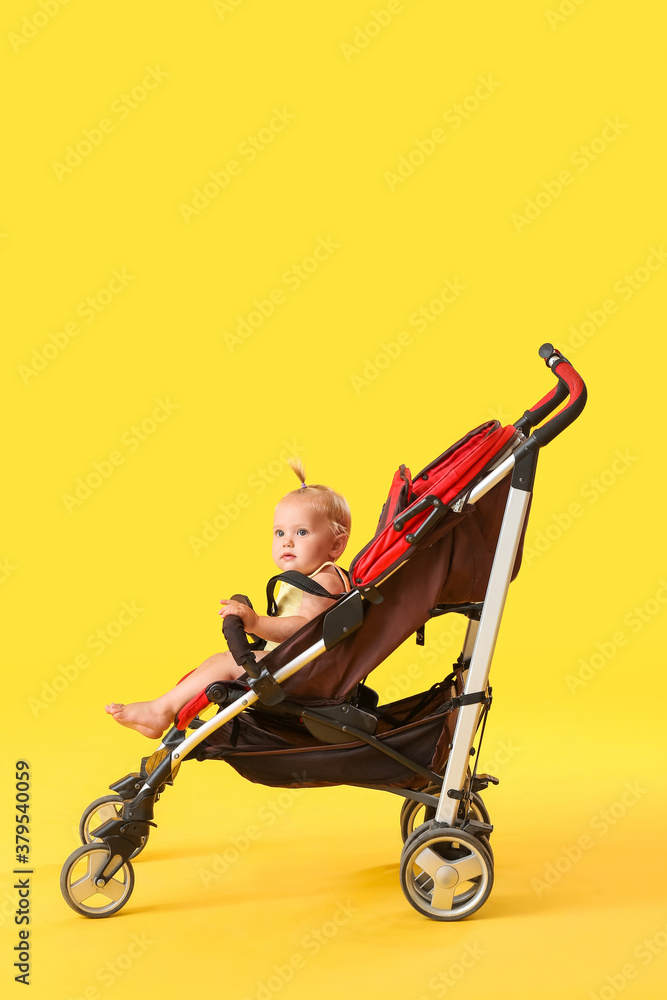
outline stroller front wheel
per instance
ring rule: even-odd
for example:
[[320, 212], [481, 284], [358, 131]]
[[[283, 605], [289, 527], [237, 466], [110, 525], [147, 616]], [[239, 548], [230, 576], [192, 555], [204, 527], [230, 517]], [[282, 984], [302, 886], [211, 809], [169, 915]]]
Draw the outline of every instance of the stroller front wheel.
[[64, 898], [70, 907], [80, 914], [92, 918], [100, 918], [112, 915], [122, 908], [129, 899], [134, 887], [134, 873], [130, 863], [126, 862], [105, 885], [98, 884], [100, 874], [111, 858], [111, 854], [107, 846], [96, 842], [77, 848], [66, 861], [61, 872], [60, 887]]
[[403, 849], [400, 866], [401, 885], [406, 897], [413, 907], [429, 918], [442, 921], [453, 921], [465, 918], [480, 908], [489, 896], [493, 883], [493, 862], [482, 841], [468, 832], [441, 825], [430, 821], [417, 829], [407, 840]]
[[[108, 794], [93, 801], [83, 812], [79, 826], [79, 833], [82, 844], [102, 843], [92, 835], [91, 831], [101, 826], [106, 822], [120, 817], [124, 799], [119, 794]], [[140, 845], [131, 856], [132, 861], [142, 851], [147, 842], [148, 837], [144, 837]]]

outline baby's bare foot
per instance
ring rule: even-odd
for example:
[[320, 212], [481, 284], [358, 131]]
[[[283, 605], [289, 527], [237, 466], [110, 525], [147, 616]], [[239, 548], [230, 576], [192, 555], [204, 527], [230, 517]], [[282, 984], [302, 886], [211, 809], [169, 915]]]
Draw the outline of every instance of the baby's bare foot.
[[114, 703], [105, 706], [105, 711], [121, 724], [137, 731], [148, 738], [155, 739], [160, 738], [168, 727], [173, 718], [167, 710], [161, 709], [154, 701], [133, 703], [126, 705]]

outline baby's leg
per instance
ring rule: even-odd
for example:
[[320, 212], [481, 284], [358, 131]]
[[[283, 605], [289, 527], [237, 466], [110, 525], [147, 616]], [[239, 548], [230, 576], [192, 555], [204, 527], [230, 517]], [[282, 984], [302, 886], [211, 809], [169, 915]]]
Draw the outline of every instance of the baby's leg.
[[[105, 710], [118, 722], [136, 730], [149, 738], [159, 738], [170, 725], [178, 712], [189, 700], [214, 681], [236, 679], [244, 673], [244, 668], [237, 666], [230, 652], [222, 652], [209, 657], [186, 678], [163, 695], [151, 701], [133, 703], [126, 705], [114, 703], [105, 706]], [[265, 653], [259, 650], [256, 655], [259, 660]]]

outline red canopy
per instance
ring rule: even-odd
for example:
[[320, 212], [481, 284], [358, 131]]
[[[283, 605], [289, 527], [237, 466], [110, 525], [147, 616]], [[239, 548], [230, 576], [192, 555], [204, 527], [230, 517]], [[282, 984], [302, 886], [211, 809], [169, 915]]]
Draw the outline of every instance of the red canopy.
[[[410, 519], [410, 511], [424, 496], [433, 495], [447, 505], [465, 490], [505, 447], [517, 430], [513, 425], [502, 428], [498, 421], [489, 421], [469, 433], [418, 474], [405, 492], [407, 474], [409, 484], [409, 471], [403, 465], [395, 475], [387, 502], [382, 514], [389, 513], [392, 519], [381, 516], [379, 530], [375, 537], [356, 557], [351, 567], [351, 580], [357, 586], [376, 583], [389, 569], [398, 565], [411, 546], [404, 536], [415, 532], [429, 515], [430, 508]], [[409, 498], [409, 505], [399, 510], [399, 493]], [[401, 530], [397, 531], [393, 523], [400, 514]]]

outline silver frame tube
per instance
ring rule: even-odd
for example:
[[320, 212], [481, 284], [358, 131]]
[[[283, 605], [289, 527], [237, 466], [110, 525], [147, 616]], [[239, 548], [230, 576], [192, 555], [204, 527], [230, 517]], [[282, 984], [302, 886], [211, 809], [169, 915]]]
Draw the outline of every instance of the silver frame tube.
[[[488, 492], [503, 479], [513, 470], [515, 463], [514, 455], [511, 454], [485, 477], [471, 492], [468, 498], [468, 503], [473, 504]], [[519, 440], [516, 447], [525, 442]]]
[[[510, 487], [479, 626], [465, 685], [465, 694], [486, 690], [488, 686], [489, 672], [513, 568], [531, 493]], [[462, 706], [459, 712], [435, 818], [436, 822], [454, 826], [460, 800], [448, 796], [450, 790], [459, 792], [463, 790], [481, 709], [480, 703]], [[515, 465], [512, 457], [491, 473], [495, 481], [483, 490], [488, 480], [483, 481], [471, 497], [477, 492], [476, 499], [498, 482]], [[504, 473], [495, 477], [506, 466]]]
[[462, 649], [462, 659], [465, 664], [469, 665], [468, 662], [471, 659], [479, 625], [479, 621], [475, 619], [469, 619]]

